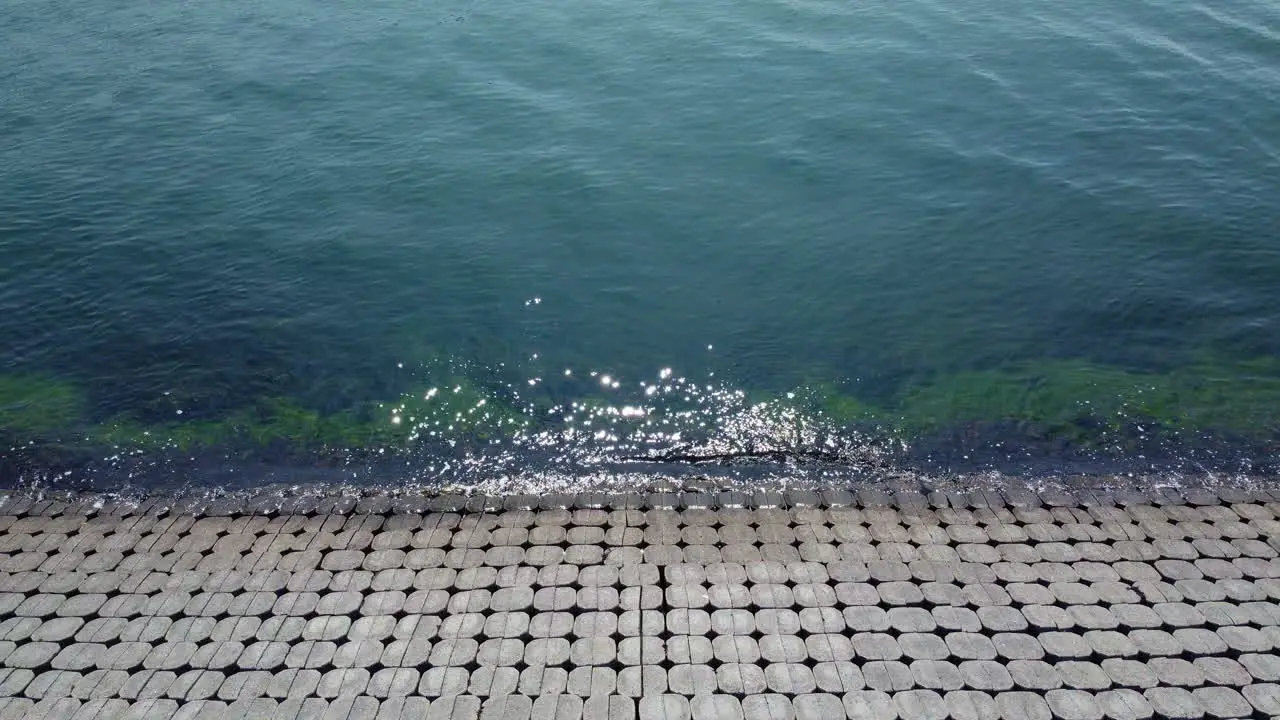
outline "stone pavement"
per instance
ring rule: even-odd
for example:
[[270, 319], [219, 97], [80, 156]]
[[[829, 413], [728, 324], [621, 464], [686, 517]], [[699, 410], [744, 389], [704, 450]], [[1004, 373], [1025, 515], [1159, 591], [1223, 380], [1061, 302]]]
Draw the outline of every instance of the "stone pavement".
[[0, 718], [280, 718], [805, 719], [857, 718], [1063, 720], [1280, 716], [1280, 494], [1226, 489], [1134, 494], [987, 492], [940, 494], [827, 491], [469, 498], [324, 497], [170, 501], [159, 498], [138, 504], [0, 496]]

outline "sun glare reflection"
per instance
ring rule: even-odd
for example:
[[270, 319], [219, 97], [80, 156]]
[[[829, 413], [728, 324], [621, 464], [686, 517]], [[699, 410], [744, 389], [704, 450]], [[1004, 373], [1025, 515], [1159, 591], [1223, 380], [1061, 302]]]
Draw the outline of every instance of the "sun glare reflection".
[[[583, 384], [570, 369], [563, 369], [563, 379], [549, 384], [539, 374], [486, 385], [452, 382], [449, 397], [433, 387], [418, 395], [423, 401], [399, 404], [390, 411], [391, 426], [407, 430], [405, 447], [388, 447], [420, 462], [420, 469], [442, 474], [442, 481], [483, 482], [495, 476], [586, 475], [645, 467], [656, 473], [695, 468], [733, 476], [742, 471], [757, 477], [771, 466], [786, 474], [825, 473], [875, 463], [889, 451], [883, 442], [829, 420], [802, 390], [762, 399], [713, 380], [709, 372], [699, 379], [664, 366], [647, 380], [629, 380], [613, 372], [586, 371], [591, 383]], [[452, 377], [474, 377], [476, 368], [449, 367]]]

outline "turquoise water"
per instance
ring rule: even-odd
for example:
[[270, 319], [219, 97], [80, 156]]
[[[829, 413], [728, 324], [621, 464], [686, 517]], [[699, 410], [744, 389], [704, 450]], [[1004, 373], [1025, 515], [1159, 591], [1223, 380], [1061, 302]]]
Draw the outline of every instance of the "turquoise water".
[[0, 16], [0, 365], [0, 428], [18, 465], [83, 466], [165, 437], [163, 452], [235, 443], [307, 446], [269, 455], [280, 463], [306, 462], [315, 449], [407, 452], [426, 476], [445, 467], [464, 478], [546, 462], [571, 473], [647, 453], [749, 454], [779, 448], [799, 458], [833, 446], [845, 461], [890, 438], [904, 462], [946, 468], [985, 448], [996, 463], [1032, 456], [1038, 470], [1087, 458], [1206, 457], [1240, 468], [1276, 458], [1280, 405], [1280, 10], [1273, 3], [920, 1], [505, 2], [494, 0], [178, 3], [9, 0]]

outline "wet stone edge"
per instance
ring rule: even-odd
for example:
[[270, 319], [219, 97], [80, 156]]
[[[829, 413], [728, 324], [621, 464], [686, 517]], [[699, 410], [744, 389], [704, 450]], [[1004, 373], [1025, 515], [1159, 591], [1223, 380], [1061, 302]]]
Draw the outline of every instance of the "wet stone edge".
[[642, 491], [598, 491], [495, 494], [385, 487], [363, 488], [333, 488], [322, 486], [265, 486], [249, 492], [227, 493], [205, 490], [134, 495], [40, 488], [24, 488], [0, 491], [0, 516], [190, 516], [203, 517], [304, 515], [380, 515], [450, 513], [493, 513], [508, 510], [568, 510], [583, 509], [678, 510], [839, 508], [956, 509], [1057, 507], [1207, 505], [1280, 502], [1280, 478], [1252, 478], [1226, 483], [1141, 488], [1109, 486], [1064, 488], [1009, 478], [1004, 488], [993, 482], [983, 489], [892, 488], [892, 483], [836, 485], [821, 487], [753, 489], [743, 488], [723, 489], [711, 484], [685, 483], [678, 487], [652, 487]]

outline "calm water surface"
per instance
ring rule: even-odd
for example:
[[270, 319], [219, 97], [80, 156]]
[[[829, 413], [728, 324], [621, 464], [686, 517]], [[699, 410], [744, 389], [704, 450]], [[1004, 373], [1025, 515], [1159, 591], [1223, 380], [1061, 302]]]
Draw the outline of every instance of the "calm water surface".
[[[1271, 2], [930, 0], [532, 1], [478, 0], [180, 3], [8, 0], [0, 17], [0, 366], [0, 425], [11, 454], [85, 458], [164, 434], [185, 454], [190, 424], [231, 424], [271, 446], [289, 434], [280, 406], [326, 428], [317, 445], [414, 445], [418, 467], [475, 475], [550, 461], [564, 471], [673, 450], [863, 452], [867, 437], [898, 437], [944, 464], [968, 455], [942, 441], [973, 430], [1004, 454], [1142, 456], [1155, 432], [1168, 454], [1232, 446], [1231, 462], [1276, 456], [1280, 374], [1280, 8]], [[343, 424], [368, 441], [335, 440]]]

